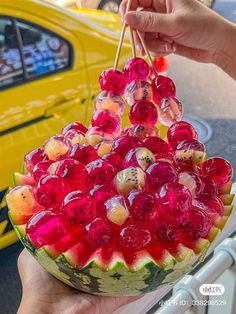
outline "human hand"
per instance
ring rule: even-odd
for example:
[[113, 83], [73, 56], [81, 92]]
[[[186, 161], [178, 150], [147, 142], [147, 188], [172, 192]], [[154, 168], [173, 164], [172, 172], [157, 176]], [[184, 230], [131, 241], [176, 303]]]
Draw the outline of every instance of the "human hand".
[[[129, 26], [142, 32], [146, 43], [147, 47], [153, 55], [166, 55], [170, 53], [175, 53], [197, 61], [217, 64], [230, 75], [236, 77], [235, 55], [236, 47], [235, 39], [236, 37], [236, 26], [195, 0], [133, 0], [130, 9], [134, 11], [129, 12], [125, 15], [127, 0], [123, 0], [119, 12]], [[140, 43], [136, 35], [136, 43], [139, 48]], [[135, 11], [141, 6], [142, 10]], [[143, 49], [140, 49], [142, 54], [144, 53]]]
[[30, 313], [39, 314], [55, 314], [53, 313], [60, 314], [100, 314], [104, 313], [108, 314], [111, 313], [120, 307], [139, 298], [136, 297], [104, 297], [94, 296], [80, 292], [65, 285], [53, 277], [44, 270], [30, 254], [25, 248], [20, 255], [18, 261], [18, 267], [23, 289], [23, 295], [20, 307], [17, 314], [26, 314]]

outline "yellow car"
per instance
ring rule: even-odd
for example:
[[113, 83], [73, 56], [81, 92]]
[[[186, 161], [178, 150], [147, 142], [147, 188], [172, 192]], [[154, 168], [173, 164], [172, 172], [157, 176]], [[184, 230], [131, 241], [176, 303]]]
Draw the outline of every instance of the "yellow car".
[[[65, 10], [43, 1], [15, 0], [0, 0], [0, 191], [4, 190], [11, 184], [13, 171], [20, 171], [24, 155], [29, 151], [41, 145], [50, 136], [60, 131], [63, 126], [76, 120], [89, 124], [93, 107], [94, 99], [99, 91], [98, 77], [102, 70], [112, 67], [120, 34], [120, 21], [118, 16], [102, 11], [79, 9], [73, 11]], [[130, 56], [130, 47], [127, 40], [124, 45], [121, 63]]]

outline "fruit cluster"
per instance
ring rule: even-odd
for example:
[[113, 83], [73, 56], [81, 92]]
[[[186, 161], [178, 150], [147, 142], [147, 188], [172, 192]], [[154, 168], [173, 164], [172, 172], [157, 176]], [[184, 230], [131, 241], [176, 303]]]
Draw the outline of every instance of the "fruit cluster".
[[[182, 243], [192, 249], [199, 238], [208, 238], [213, 226], [222, 228], [229, 210], [227, 206], [231, 203], [226, 194], [230, 188], [232, 173], [231, 165], [222, 158], [207, 158], [204, 145], [199, 142], [195, 129], [188, 123], [182, 121], [182, 104], [177, 100], [175, 84], [170, 78], [163, 76], [152, 77], [149, 65], [142, 58], [133, 58], [126, 63], [122, 72], [112, 69], [104, 71], [99, 79], [102, 91], [98, 96], [95, 103], [95, 111], [89, 129], [77, 121], [65, 127], [60, 134], [49, 139], [43, 146], [27, 154], [24, 162], [26, 174], [17, 176], [16, 180], [19, 185], [10, 191], [7, 200], [13, 222], [16, 226], [26, 224], [26, 233], [32, 244], [37, 248], [47, 245], [56, 245], [57, 256], [78, 243], [82, 243], [86, 249], [81, 260], [92, 255], [98, 248], [104, 248], [105, 259], [109, 259], [110, 248], [123, 253], [127, 264], [131, 263], [137, 251], [146, 250], [155, 260], [165, 248], [174, 251], [178, 244]], [[132, 125], [122, 130], [121, 125], [121, 116], [125, 110], [126, 103], [130, 106], [129, 117]], [[162, 139], [156, 125], [158, 121], [168, 127], [167, 138]]]

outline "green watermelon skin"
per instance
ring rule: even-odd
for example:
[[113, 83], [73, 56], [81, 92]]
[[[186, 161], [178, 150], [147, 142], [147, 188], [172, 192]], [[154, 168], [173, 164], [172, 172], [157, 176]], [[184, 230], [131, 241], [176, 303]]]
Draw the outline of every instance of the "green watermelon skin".
[[39, 249], [35, 249], [31, 244], [26, 236], [22, 237], [17, 229], [16, 231], [23, 244], [43, 267], [51, 274], [58, 279], [68, 285], [83, 292], [103, 296], [135, 296], [142, 295], [146, 293], [154, 291], [168, 284], [172, 284], [187, 273], [200, 261], [202, 254], [196, 254], [191, 250], [187, 248], [183, 261], [179, 262], [173, 257], [170, 255], [165, 267], [163, 268], [159, 266], [151, 260], [147, 260], [134, 271], [129, 270], [121, 260], [117, 261], [109, 270], [102, 269], [97, 260], [92, 260], [84, 267], [79, 269], [71, 265], [64, 254], [55, 259], [51, 258], [44, 248]]

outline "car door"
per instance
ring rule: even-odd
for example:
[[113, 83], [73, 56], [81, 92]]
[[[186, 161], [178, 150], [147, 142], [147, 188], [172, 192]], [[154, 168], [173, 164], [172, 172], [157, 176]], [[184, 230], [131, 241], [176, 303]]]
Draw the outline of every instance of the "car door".
[[49, 28], [42, 27], [39, 23], [33, 23], [28, 20], [16, 18], [12, 16], [0, 16], [0, 162], [0, 190], [6, 188], [11, 182], [12, 171], [20, 171], [23, 157], [27, 152], [42, 144], [50, 136], [59, 132], [64, 125], [75, 120], [84, 121], [86, 114], [85, 101], [88, 97], [89, 91], [87, 80], [87, 73], [83, 49], [78, 39], [72, 43], [62, 35], [64, 30], [59, 28], [57, 33]]

